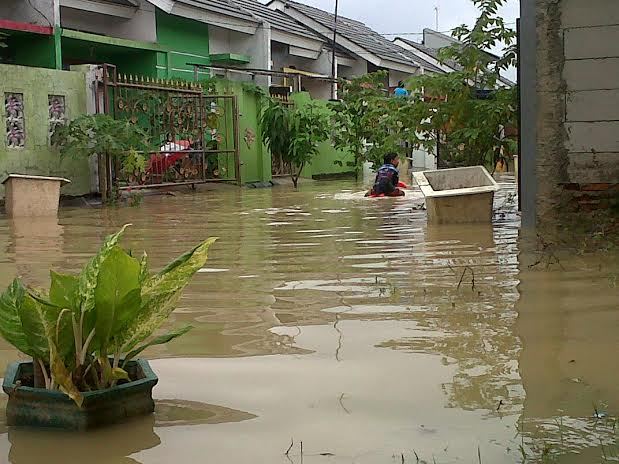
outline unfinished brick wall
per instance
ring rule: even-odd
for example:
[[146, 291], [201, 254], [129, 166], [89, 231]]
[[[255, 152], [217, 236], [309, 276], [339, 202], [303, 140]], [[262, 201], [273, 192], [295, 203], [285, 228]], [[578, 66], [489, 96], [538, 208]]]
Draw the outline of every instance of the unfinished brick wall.
[[537, 136], [537, 214], [539, 224], [552, 220], [566, 205], [579, 211], [606, 208], [619, 196], [619, 0], [537, 0], [537, 93], [538, 97]]

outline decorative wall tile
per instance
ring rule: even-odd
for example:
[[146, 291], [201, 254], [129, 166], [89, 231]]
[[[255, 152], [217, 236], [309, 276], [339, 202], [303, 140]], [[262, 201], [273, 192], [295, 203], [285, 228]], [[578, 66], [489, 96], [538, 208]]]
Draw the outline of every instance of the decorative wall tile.
[[48, 95], [48, 113], [49, 111], [48, 124], [49, 137], [50, 141], [57, 127], [66, 123], [66, 112], [65, 97], [60, 95]]
[[8, 148], [24, 148], [26, 139], [24, 116], [24, 99], [23, 94], [17, 93], [5, 93], [4, 97], [5, 105], [6, 140]]

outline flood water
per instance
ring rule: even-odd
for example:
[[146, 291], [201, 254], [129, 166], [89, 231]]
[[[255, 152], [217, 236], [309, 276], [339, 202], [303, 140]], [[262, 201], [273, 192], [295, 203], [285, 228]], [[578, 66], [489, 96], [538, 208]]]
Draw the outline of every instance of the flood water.
[[[208, 236], [220, 237], [205, 268], [193, 279], [169, 324], [192, 324], [195, 328], [182, 338], [146, 353], [159, 377], [154, 416], [95, 432], [77, 434], [10, 428], [4, 425], [5, 396], [0, 401], [0, 462], [17, 464], [234, 463], [510, 463], [533, 462], [596, 463], [617, 461], [615, 418], [619, 413], [619, 374], [617, 352], [619, 337], [619, 254], [540, 253], [519, 238], [519, 218], [515, 211], [513, 179], [506, 178], [495, 205], [497, 210], [493, 226], [428, 227], [417, 195], [405, 199], [371, 200], [361, 199], [354, 184], [340, 181], [306, 183], [298, 192], [284, 186], [268, 190], [228, 189], [172, 196], [147, 197], [139, 208], [64, 208], [58, 221], [0, 221], [0, 285], [7, 286], [16, 273], [33, 285], [48, 287], [48, 268], [76, 272], [111, 231], [132, 222], [123, 244], [136, 251], [147, 250], [156, 269]], [[0, 342], [0, 370], [19, 355]]]

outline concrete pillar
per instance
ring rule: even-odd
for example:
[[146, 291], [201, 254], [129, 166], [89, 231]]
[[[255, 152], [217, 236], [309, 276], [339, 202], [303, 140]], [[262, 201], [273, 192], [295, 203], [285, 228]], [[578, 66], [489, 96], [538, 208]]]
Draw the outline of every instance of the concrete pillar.
[[537, 69], [536, 8], [536, 0], [520, 0], [521, 13], [520, 48], [521, 60], [520, 64], [521, 70], [520, 95], [521, 101], [521, 113], [520, 130], [522, 131], [521, 162], [522, 171], [521, 175], [522, 181], [521, 191], [522, 215], [522, 227], [527, 228], [534, 228], [536, 224], [536, 202], [537, 190], [536, 169], [537, 155], [536, 151], [537, 133], [536, 117], [537, 111]]

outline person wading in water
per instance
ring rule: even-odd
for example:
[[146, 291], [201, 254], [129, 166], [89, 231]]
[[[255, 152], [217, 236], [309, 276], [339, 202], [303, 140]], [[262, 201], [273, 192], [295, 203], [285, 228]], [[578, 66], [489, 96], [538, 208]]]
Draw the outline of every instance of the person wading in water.
[[366, 196], [373, 197], [379, 197], [383, 196], [392, 197], [398, 197], [405, 196], [405, 192], [399, 188], [404, 185], [399, 182], [399, 172], [397, 168], [399, 164], [398, 154], [394, 153], [389, 153], [384, 156], [384, 163], [377, 173], [374, 185], [371, 191], [366, 194]]

